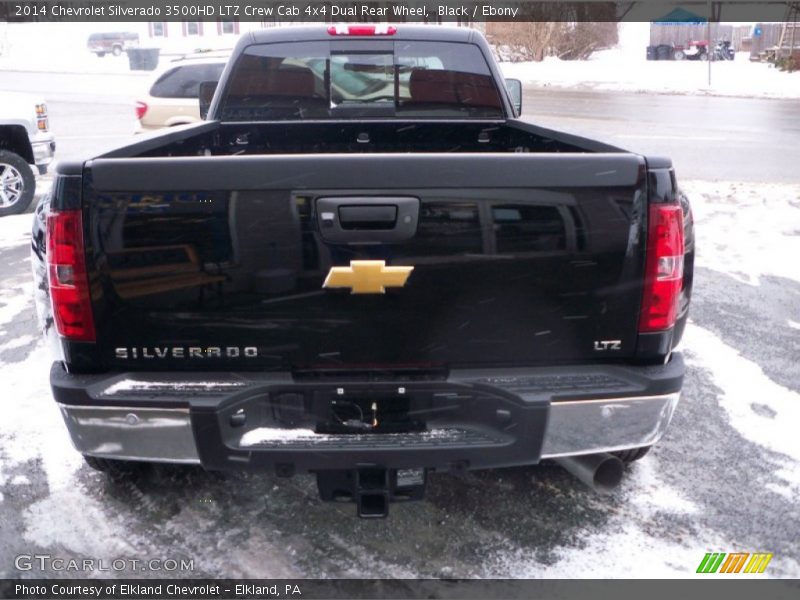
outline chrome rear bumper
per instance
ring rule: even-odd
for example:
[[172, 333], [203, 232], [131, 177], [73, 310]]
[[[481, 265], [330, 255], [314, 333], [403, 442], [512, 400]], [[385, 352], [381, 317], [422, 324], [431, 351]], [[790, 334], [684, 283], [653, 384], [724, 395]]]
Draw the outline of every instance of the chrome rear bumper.
[[95, 407], [59, 405], [76, 450], [85, 455], [126, 460], [179, 463], [200, 463], [192, 430], [189, 409]]
[[607, 452], [654, 445], [663, 435], [669, 425], [680, 396], [680, 392], [670, 394], [642, 397], [557, 402], [552, 404], [542, 450], [542, 458], [550, 458]]
[[[81, 454], [114, 459], [178, 463], [201, 463], [194, 435], [189, 409], [59, 405], [75, 447]], [[558, 401], [551, 403], [540, 458], [550, 458], [598, 453], [652, 445], [662, 437], [672, 417], [680, 396], [678, 392], [661, 395], [590, 400]], [[308, 448], [313, 451], [314, 441], [312, 437], [308, 442]], [[345, 446], [347, 436], [342, 436]]]

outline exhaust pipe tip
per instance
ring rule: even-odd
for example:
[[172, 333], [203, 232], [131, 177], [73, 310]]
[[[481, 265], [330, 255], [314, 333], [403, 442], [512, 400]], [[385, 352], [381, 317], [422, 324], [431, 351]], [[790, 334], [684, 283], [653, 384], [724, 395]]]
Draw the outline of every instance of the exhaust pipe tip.
[[608, 453], [599, 453], [590, 455], [555, 458], [556, 462], [598, 493], [609, 493], [619, 486], [624, 472], [624, 464], [619, 458]]

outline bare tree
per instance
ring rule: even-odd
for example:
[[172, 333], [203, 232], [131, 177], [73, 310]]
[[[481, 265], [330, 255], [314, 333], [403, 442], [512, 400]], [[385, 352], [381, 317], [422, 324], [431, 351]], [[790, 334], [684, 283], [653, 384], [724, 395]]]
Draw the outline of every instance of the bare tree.
[[611, 47], [618, 42], [617, 22], [608, 21], [602, 22], [566, 21], [540, 21], [542, 22], [487, 23], [487, 35], [490, 42], [494, 44], [501, 58], [512, 62], [529, 61], [541, 61], [547, 56], [555, 56], [565, 60], [587, 59], [595, 51]]

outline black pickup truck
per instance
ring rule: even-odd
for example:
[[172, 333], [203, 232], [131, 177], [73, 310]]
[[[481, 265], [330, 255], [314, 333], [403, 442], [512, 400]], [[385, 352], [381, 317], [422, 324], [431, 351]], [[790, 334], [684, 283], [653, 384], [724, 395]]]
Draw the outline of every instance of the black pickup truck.
[[157, 134], [82, 163], [60, 163], [52, 193], [38, 209], [32, 244], [43, 327], [62, 353], [50, 370], [53, 394], [77, 449], [93, 467], [118, 476], [154, 462], [199, 464], [210, 470], [244, 469], [316, 474], [323, 500], [355, 500], [361, 517], [385, 516], [391, 501], [421, 498], [429, 472], [527, 465], [553, 458], [598, 489], [618, 483], [624, 463], [639, 458], [664, 434], [678, 401], [685, 368], [674, 349], [686, 322], [692, 281], [693, 233], [689, 202], [679, 193], [669, 159], [639, 155], [520, 120], [520, 82], [504, 82], [484, 37], [472, 30], [397, 24], [274, 29], [242, 36], [217, 86], [200, 86], [206, 121]]

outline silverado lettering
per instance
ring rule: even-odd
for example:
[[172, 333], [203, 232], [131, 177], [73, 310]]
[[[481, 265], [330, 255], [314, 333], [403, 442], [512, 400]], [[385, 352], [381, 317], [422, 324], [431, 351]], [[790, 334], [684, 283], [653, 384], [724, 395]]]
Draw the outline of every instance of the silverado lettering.
[[115, 358], [125, 360], [142, 358], [147, 359], [158, 358], [162, 359], [171, 358], [206, 358], [210, 359], [227, 358], [256, 358], [258, 354], [258, 349], [254, 347], [212, 347], [123, 347], [115, 349]]
[[393, 24], [339, 25], [273, 28], [241, 37], [219, 81], [200, 84], [201, 123], [165, 131], [80, 163], [61, 163], [34, 234], [33, 255], [45, 331], [63, 351], [51, 367], [51, 387], [75, 446], [93, 468], [119, 476], [150, 462], [195, 463], [207, 469], [315, 473], [322, 500], [352, 500], [361, 517], [385, 517], [392, 500], [422, 500], [429, 472], [527, 465], [553, 459], [600, 492], [619, 483], [625, 463], [641, 458], [663, 435], [680, 397], [685, 365], [676, 347], [687, 320], [693, 276], [694, 236], [689, 201], [678, 189], [670, 159], [635, 154], [610, 145], [544, 128], [521, 116], [521, 83], [503, 79], [486, 40], [473, 29]]

